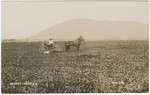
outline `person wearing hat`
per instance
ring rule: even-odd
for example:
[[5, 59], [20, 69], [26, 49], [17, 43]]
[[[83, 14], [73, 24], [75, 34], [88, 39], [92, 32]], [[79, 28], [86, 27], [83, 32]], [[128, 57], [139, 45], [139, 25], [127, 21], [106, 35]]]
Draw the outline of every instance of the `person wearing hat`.
[[53, 40], [51, 39], [49, 39], [49, 41], [47, 45], [49, 48], [50, 50], [53, 46]]

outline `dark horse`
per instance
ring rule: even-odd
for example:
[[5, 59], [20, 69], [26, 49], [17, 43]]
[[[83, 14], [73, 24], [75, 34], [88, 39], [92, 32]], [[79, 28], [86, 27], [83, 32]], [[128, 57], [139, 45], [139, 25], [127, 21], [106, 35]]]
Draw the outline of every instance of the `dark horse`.
[[79, 48], [81, 44], [85, 43], [85, 42], [82, 36], [80, 36], [77, 40], [73, 41], [69, 41], [65, 43], [65, 51], [71, 50], [70, 49], [71, 45], [72, 47], [76, 47], [79, 52]]

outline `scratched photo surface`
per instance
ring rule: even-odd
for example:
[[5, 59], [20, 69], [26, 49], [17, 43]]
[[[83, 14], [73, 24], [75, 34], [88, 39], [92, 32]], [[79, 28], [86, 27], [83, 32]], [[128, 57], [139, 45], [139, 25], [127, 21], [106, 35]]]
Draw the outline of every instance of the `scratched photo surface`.
[[149, 17], [148, 2], [110, 2], [36, 2], [14, 2], [2, 1], [2, 17], [1, 46], [2, 47], [1, 52], [1, 90], [3, 94], [33, 93], [148, 93], [149, 91]]

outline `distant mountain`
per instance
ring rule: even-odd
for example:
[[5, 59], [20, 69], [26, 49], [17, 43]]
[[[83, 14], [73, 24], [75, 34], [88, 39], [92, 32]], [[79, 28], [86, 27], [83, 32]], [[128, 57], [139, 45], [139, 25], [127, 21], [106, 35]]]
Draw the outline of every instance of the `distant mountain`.
[[149, 27], [148, 24], [145, 24], [137, 22], [119, 21], [99, 21], [88, 19], [72, 19], [74, 20], [69, 20], [59, 24], [57, 24], [49, 28], [44, 30], [37, 34], [31, 36], [26, 39], [47, 39], [52, 38], [55, 40], [73, 40], [77, 38], [77, 37], [81, 35], [87, 40], [143, 40], [148, 39], [149, 29], [148, 31]]

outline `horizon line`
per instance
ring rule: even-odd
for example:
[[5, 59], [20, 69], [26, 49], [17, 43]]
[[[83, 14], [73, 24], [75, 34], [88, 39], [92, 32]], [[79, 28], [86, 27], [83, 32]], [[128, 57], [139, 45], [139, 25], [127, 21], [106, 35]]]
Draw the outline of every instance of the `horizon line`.
[[[136, 23], [149, 24], [149, 22], [145, 22], [137, 21], [133, 21], [121, 20], [99, 20], [91, 18], [75, 18], [67, 20], [66, 20], [62, 22], [59, 23], [61, 23], [72, 20], [82, 19], [80, 20], [84, 19], [89, 20], [100, 21], [105, 22], [103, 21], [114, 22], [132, 22]], [[58, 22], [57, 24], [59, 24]]]
[[[149, 40], [149, 38], [141, 39], [128, 38], [126, 39], [115, 38], [113, 39], [85, 39], [83, 40], [89, 41], [93, 41], [106, 40]], [[30, 41], [37, 41], [35, 40], [39, 41], [42, 40], [40, 41], [44, 41], [45, 39], [45, 41], [49, 39], [50, 38], [42, 39], [19, 39], [11, 38], [9, 39], [0, 39], [3, 40], [14, 40], [18, 41], [16, 40], [20, 41], [18, 40], [23, 41], [27, 40]], [[59, 40], [64, 41], [65, 41], [68, 40], [66, 41], [72, 40], [76, 40], [72, 38], [73, 39], [60, 39], [56, 38], [56, 39], [53, 40], [56, 41], [61, 41]]]

